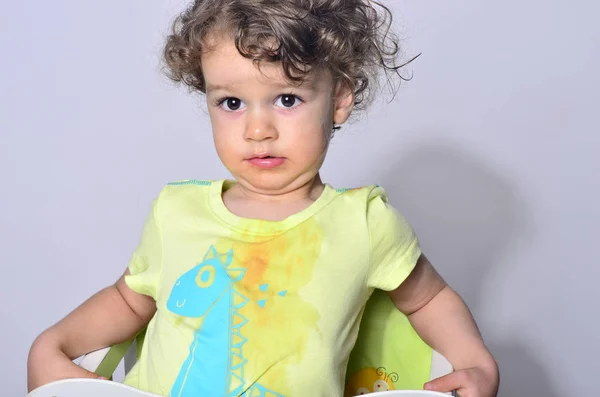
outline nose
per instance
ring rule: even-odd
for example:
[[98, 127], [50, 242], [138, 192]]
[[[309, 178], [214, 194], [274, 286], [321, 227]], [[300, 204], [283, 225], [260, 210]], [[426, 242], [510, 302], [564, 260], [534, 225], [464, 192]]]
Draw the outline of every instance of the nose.
[[244, 139], [247, 141], [255, 141], [259, 142], [265, 140], [273, 140], [278, 138], [278, 133], [271, 116], [268, 111], [261, 109], [254, 109], [256, 110], [246, 112], [246, 126], [244, 134]]

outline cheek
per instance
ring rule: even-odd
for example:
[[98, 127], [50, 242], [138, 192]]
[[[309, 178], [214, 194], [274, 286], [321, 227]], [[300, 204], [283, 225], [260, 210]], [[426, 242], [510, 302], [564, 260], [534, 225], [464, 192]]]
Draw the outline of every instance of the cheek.
[[302, 119], [298, 121], [296, 125], [301, 126], [298, 132], [306, 138], [311, 140], [316, 145], [320, 147], [328, 146], [333, 126], [333, 115], [329, 110], [328, 103], [320, 103], [327, 101], [322, 101], [317, 104], [320, 106], [314, 106], [305, 110]]
[[324, 110], [322, 106], [306, 106], [292, 119], [286, 120], [284, 119], [280, 125], [283, 129], [293, 133], [290, 135], [304, 139], [308, 139], [316, 141], [326, 141], [333, 125], [332, 120]]
[[240, 143], [235, 143], [237, 135], [237, 130], [236, 123], [226, 119], [223, 117], [216, 116], [211, 115], [211, 125], [213, 138], [217, 152], [221, 155], [232, 152]]
[[215, 111], [209, 113], [211, 124], [212, 132], [215, 137], [219, 137], [224, 135], [223, 133], [227, 128], [229, 124], [223, 115]]
[[213, 130], [213, 139], [216, 152], [218, 156], [227, 168], [232, 167], [239, 155], [237, 150], [236, 150], [239, 146], [239, 142], [235, 142], [232, 138], [232, 134], [228, 134], [226, 130], [215, 128]]
[[297, 154], [302, 157], [315, 159], [321, 157], [326, 152], [328, 145], [328, 138], [327, 133], [323, 131], [320, 127], [319, 129], [309, 133], [299, 134], [295, 135], [293, 144], [292, 144]]

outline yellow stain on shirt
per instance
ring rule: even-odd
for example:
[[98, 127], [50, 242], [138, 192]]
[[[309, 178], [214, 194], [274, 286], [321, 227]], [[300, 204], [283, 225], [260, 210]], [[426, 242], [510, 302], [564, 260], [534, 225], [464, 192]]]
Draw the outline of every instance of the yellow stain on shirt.
[[[287, 365], [297, 363], [302, 359], [311, 330], [315, 330], [320, 317], [318, 310], [301, 296], [302, 289], [312, 280], [314, 267], [320, 254], [323, 235], [320, 225], [312, 218], [275, 237], [254, 236], [249, 233], [235, 239], [222, 239], [215, 244], [218, 252], [224, 252], [233, 247], [233, 260], [229, 268], [246, 268], [244, 278], [235, 284], [236, 291], [250, 300], [238, 312], [249, 321], [241, 327], [241, 335], [247, 339], [242, 348], [243, 355], [247, 362], [244, 369], [246, 384], [257, 382], [287, 397], [292, 393]], [[248, 220], [248, 225], [239, 225], [245, 230], [260, 227], [258, 220]]]

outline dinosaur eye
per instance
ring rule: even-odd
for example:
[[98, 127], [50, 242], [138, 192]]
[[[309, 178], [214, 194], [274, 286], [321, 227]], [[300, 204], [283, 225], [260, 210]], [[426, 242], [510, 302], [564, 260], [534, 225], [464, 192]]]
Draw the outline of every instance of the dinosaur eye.
[[364, 388], [361, 388], [357, 389], [356, 393], [357, 397], [359, 395], [363, 395], [368, 394], [371, 392], [368, 389], [363, 387]]
[[206, 265], [200, 269], [196, 277], [196, 283], [198, 287], [203, 288], [208, 288], [213, 284], [215, 276], [215, 270], [214, 266], [210, 265]]

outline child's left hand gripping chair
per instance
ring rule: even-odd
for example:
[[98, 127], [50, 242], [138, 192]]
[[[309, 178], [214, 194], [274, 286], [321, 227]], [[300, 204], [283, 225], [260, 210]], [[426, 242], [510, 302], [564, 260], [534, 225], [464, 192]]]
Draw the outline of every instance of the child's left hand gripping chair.
[[[345, 397], [374, 393], [372, 397], [449, 397], [445, 394], [421, 390], [425, 382], [453, 371], [452, 366], [446, 359], [423, 342], [416, 333], [405, 316], [398, 311], [384, 292], [376, 291], [368, 302], [361, 324], [358, 339], [350, 358], [347, 373]], [[154, 394], [143, 392], [117, 382], [89, 379], [70, 379], [50, 383], [31, 392], [27, 397], [159, 397]], [[129, 371], [138, 357], [144, 337], [143, 333], [133, 340], [87, 354], [82, 359], [79, 365], [86, 369], [106, 377], [110, 378], [120, 362], [124, 359], [125, 372]], [[292, 397], [311, 397], [309, 396], [288, 396]]]

